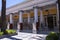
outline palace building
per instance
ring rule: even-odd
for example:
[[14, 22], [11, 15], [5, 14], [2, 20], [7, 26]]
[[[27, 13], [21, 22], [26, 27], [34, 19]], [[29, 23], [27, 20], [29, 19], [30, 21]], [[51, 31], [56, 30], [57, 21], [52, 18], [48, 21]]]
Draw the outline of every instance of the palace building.
[[6, 15], [7, 23], [7, 29], [13, 29], [26, 32], [28, 31], [29, 32], [36, 32], [40, 31], [38, 32], [45, 31], [54, 31], [59, 32], [59, 13], [57, 0], [26, 0], [26, 1], [19, 4], [18, 4], [6, 9], [6, 13], [7, 17]]

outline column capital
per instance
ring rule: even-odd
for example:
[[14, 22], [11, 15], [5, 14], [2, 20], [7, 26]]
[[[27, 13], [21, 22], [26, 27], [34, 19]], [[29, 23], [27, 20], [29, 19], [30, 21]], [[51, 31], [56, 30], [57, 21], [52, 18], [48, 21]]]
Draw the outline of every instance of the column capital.
[[13, 13], [11, 13], [8, 15], [12, 14], [13, 16]]
[[38, 9], [42, 10], [44, 8], [41, 7]]
[[58, 1], [55, 2], [58, 3]]
[[24, 11], [22, 10], [21, 10], [17, 12], [19, 13], [17, 14], [20, 14], [21, 11], [23, 15]]
[[37, 6], [33, 7], [34, 10], [34, 8], [38, 8], [40, 7]]
[[57, 0], [56, 3], [58, 3], [59, 2], [60, 4], [60, 1]]
[[18, 12], [25, 12], [23, 10], [19, 10]]

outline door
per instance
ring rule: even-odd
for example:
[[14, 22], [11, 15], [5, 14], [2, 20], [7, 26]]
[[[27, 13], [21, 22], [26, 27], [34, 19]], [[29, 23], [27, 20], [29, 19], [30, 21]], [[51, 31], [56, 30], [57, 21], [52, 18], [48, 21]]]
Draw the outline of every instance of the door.
[[48, 16], [47, 19], [48, 24], [48, 28], [49, 30], [53, 30], [54, 29], [53, 20], [53, 16]]

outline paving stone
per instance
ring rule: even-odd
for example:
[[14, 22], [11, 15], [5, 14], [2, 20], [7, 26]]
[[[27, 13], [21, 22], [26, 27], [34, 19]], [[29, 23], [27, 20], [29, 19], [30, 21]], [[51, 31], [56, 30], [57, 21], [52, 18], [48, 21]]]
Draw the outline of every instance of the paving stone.
[[42, 34], [38, 34], [28, 33], [18, 32], [18, 35], [12, 36], [8, 38], [4, 38], [0, 40], [45, 40], [45, 37], [48, 35]]

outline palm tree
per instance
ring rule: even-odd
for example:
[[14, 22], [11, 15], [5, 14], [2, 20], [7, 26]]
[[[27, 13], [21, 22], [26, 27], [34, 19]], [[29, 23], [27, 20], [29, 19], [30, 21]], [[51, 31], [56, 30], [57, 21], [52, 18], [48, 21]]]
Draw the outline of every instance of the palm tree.
[[2, 30], [5, 34], [6, 28], [6, 0], [2, 0], [2, 5], [1, 16], [1, 32]]
[[59, 10], [59, 33], [60, 31], [60, 0], [58, 0]]

